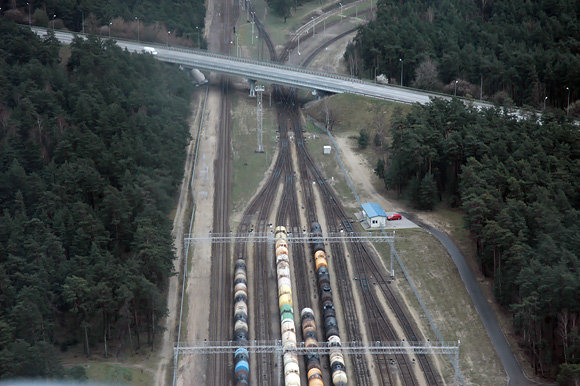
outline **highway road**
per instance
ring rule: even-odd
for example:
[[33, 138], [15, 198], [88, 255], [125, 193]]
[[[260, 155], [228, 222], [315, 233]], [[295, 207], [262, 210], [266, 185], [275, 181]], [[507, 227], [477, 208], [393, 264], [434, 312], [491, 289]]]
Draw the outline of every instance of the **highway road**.
[[[119, 46], [131, 52], [143, 52], [143, 46], [154, 47], [157, 52], [156, 59], [189, 67], [218, 72], [253, 80], [258, 80], [270, 83], [333, 93], [347, 93], [408, 104], [418, 103], [425, 104], [435, 97], [449, 99], [451, 97], [402, 87], [383, 85], [358, 79], [340, 74], [310, 70], [305, 68], [259, 61], [251, 59], [215, 54], [202, 50], [187, 49], [123, 40], [115, 40]], [[70, 43], [74, 37], [73, 33], [56, 30], [55, 35], [58, 40], [64, 43]], [[32, 27], [33, 31], [42, 37], [48, 33], [46, 28]], [[472, 102], [475, 106], [486, 107], [491, 107], [491, 105], [478, 102]]]

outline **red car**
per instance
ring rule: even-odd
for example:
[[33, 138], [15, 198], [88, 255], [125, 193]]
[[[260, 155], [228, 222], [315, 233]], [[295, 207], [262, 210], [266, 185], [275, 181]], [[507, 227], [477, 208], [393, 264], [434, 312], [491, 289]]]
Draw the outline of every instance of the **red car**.
[[387, 220], [391, 221], [394, 220], [401, 220], [402, 218], [403, 217], [399, 214], [396, 213], [392, 215], [387, 217]]

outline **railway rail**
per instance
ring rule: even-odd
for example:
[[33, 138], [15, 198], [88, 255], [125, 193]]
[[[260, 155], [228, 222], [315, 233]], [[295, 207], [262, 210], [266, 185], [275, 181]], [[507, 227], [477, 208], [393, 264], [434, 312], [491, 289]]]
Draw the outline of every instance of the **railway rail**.
[[[308, 223], [316, 221], [317, 215], [312, 180], [317, 182], [316, 187], [320, 192], [329, 232], [354, 232], [348, 218], [311, 157], [305, 145], [298, 113], [294, 101], [294, 93], [275, 87], [276, 98], [285, 103], [277, 115], [280, 123], [278, 153], [272, 172], [260, 191], [251, 201], [244, 213], [236, 234], [241, 236], [251, 232], [265, 233], [269, 227], [271, 214], [279, 188], [282, 183], [281, 200], [276, 217], [277, 225], [288, 225], [289, 231], [298, 233], [303, 230], [298, 202], [296, 176], [300, 178]], [[251, 255], [247, 244], [239, 240], [234, 247], [234, 260], [244, 259], [253, 269], [253, 275], [248, 282], [253, 284], [249, 289], [249, 294], [253, 296], [253, 309], [249, 314], [254, 340], [271, 341], [279, 330], [272, 318], [271, 299], [276, 294], [271, 273], [273, 266], [266, 242], [255, 244]], [[360, 316], [356, 312], [355, 297], [343, 246], [334, 242], [330, 247], [335, 275], [340, 288], [337, 292], [344, 315], [347, 338], [352, 341], [362, 341]], [[375, 294], [368, 286], [368, 280], [359, 280], [368, 327], [367, 333], [372, 340], [389, 341], [398, 339]], [[211, 274], [217, 278], [212, 281], [212, 294], [218, 294], [218, 299], [227, 298], [231, 299], [232, 289], [231, 261], [228, 244], [216, 243], [212, 248], [213, 261]], [[396, 356], [396, 367], [392, 366], [386, 353], [376, 361], [376, 377], [384, 384], [395, 384], [397, 372], [404, 385], [418, 384], [406, 355]], [[312, 294], [308, 277], [307, 255], [303, 245], [292, 245], [292, 252], [299, 309], [311, 306]], [[215, 341], [231, 336], [232, 316], [232, 301], [211, 302], [211, 312], [219, 323], [211, 323], [210, 338]], [[359, 277], [366, 278], [385, 270], [376, 262], [376, 258], [361, 241], [351, 243], [354, 270]], [[270, 354], [256, 353], [249, 362], [254, 373], [250, 372], [251, 378], [258, 384], [274, 384], [274, 378], [282, 369], [275, 369], [275, 363]], [[356, 383], [362, 385], [371, 385], [373, 381], [366, 354], [358, 353], [349, 358]], [[415, 335], [411, 324], [384, 280], [377, 280], [381, 293], [395, 305], [390, 304], [410, 341]], [[227, 189], [217, 189], [222, 195], [218, 201], [225, 204], [216, 205], [214, 216], [214, 231], [225, 233], [229, 232], [227, 220], [229, 198]], [[232, 376], [230, 360], [210, 359], [210, 384], [222, 384]], [[225, 180], [229, 174], [229, 153], [220, 151], [218, 159], [225, 160], [216, 173], [216, 185], [228, 186]], [[417, 355], [428, 384], [437, 384], [438, 380], [425, 355]], [[274, 62], [277, 57], [276, 52], [267, 32], [257, 18], [253, 18]], [[294, 132], [294, 143], [298, 157], [298, 170], [294, 172], [289, 139], [289, 128]], [[229, 149], [229, 130], [222, 130], [219, 149]], [[222, 116], [229, 117], [229, 102], [223, 104]], [[283, 60], [290, 47], [288, 43], [280, 56]], [[251, 12], [255, 15], [250, 3], [245, 2]], [[365, 263], [366, 259], [374, 263]], [[230, 330], [224, 333], [224, 327]], [[220, 288], [213, 283], [220, 283]]]
[[[351, 257], [354, 264], [355, 274], [361, 287], [370, 328], [373, 340], [392, 340], [397, 338], [394, 333], [389, 321], [381, 307], [376, 301], [368, 285], [368, 279], [374, 275], [377, 280], [374, 280], [387, 300], [403, 329], [408, 340], [416, 340], [416, 335], [408, 317], [403, 310], [388, 284], [384, 267], [376, 261], [376, 258], [361, 241], [356, 240], [349, 244], [352, 248]], [[325, 181], [305, 146], [299, 146], [313, 179], [317, 180], [317, 185], [324, 197], [324, 207], [330, 231], [337, 231], [332, 227], [343, 229], [347, 232], [355, 232], [346, 213]], [[413, 384], [417, 382], [412, 373], [406, 356], [400, 356], [396, 361], [404, 384]], [[437, 384], [438, 380], [428, 359], [421, 354], [418, 358], [428, 384]], [[348, 272], [341, 249], [336, 248], [333, 252], [333, 261], [337, 266], [339, 272]], [[379, 360], [376, 365], [380, 368], [388, 369], [387, 360]], [[346, 285], [351, 279], [346, 277], [341, 279]], [[301, 140], [297, 139], [297, 144]]]
[[[210, 317], [220, 323], [210, 323], [209, 338], [213, 340], [219, 340], [231, 336], [231, 325], [232, 315], [228, 300], [233, 288], [232, 274], [229, 245], [213, 244], [211, 251], [213, 258], [211, 268], [211, 294], [218, 301], [210, 302]], [[223, 98], [221, 108], [222, 112], [221, 131], [222, 135], [219, 136], [218, 155], [215, 165], [216, 200], [214, 202], [214, 220], [213, 229], [223, 232], [229, 230], [229, 182], [231, 174], [231, 163], [229, 155], [230, 131], [230, 121], [229, 112], [230, 108], [229, 89], [229, 79], [223, 77], [221, 82]], [[228, 363], [227, 358], [213, 356], [209, 358], [208, 371], [208, 378], [209, 384], [220, 385], [227, 372]]]

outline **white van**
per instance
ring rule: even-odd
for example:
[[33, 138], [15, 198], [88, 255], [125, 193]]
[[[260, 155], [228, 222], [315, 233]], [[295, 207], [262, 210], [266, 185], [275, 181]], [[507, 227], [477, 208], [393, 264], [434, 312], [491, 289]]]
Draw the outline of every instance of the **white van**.
[[148, 53], [153, 55], [157, 55], [159, 53], [152, 47], [146, 47], [148, 46], [143, 47], [143, 53]]

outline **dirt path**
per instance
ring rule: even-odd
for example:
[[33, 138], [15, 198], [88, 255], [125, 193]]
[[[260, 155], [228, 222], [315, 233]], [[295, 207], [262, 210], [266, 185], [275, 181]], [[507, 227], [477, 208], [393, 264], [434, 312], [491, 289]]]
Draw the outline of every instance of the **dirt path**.
[[[197, 234], [207, 234], [211, 229], [213, 221], [214, 172], [213, 165], [217, 150], [217, 129], [219, 125], [218, 113], [214, 111], [219, 104], [220, 93], [209, 91], [205, 117], [204, 131], [200, 140], [198, 162], [193, 191], [197, 206], [192, 233]], [[209, 305], [207, 300], [210, 296], [211, 248], [211, 244], [202, 244], [192, 245], [189, 252], [190, 258], [186, 286], [186, 295], [184, 307], [184, 318], [182, 326], [182, 341], [204, 340], [208, 338], [209, 320]], [[178, 384], [204, 384], [206, 360], [198, 356], [188, 355], [179, 358], [178, 379]]]
[[[217, 151], [217, 139], [220, 115], [215, 109], [219, 104], [220, 92], [209, 89], [199, 150], [195, 175], [192, 182], [193, 190], [191, 194], [189, 190], [195, 147], [194, 140], [188, 149], [188, 154], [180, 196], [173, 226], [173, 232], [178, 259], [175, 266], [177, 271], [184, 267], [183, 260], [184, 255], [183, 240], [184, 233], [189, 232], [190, 198], [192, 194], [196, 202], [196, 211], [192, 233], [206, 234], [211, 228], [213, 221], [213, 207], [214, 185], [213, 166]], [[191, 245], [189, 252], [189, 261], [185, 266], [187, 273], [185, 287], [181, 341], [202, 340], [208, 338], [209, 320], [211, 249], [211, 244]], [[163, 338], [160, 354], [161, 359], [155, 375], [155, 385], [164, 385], [172, 378], [168, 373], [172, 364], [173, 352], [173, 343], [177, 340], [175, 335], [179, 310], [178, 298], [181, 288], [177, 288], [182, 272], [170, 279], [167, 328]], [[205, 384], [206, 360], [196, 354], [180, 357], [178, 364], [177, 384], [200, 385]], [[220, 16], [215, 1], [207, 1], [204, 37], [208, 44], [208, 49], [218, 50], [219, 41], [218, 34], [211, 31], [222, 27], [213, 19]], [[191, 135], [196, 138], [200, 120], [204, 93], [200, 92], [199, 103], [192, 120]], [[215, 82], [215, 75], [208, 78], [210, 85]]]
[[[192, 234], [207, 234], [212, 228], [213, 221], [214, 189], [214, 163], [217, 156], [217, 142], [219, 131], [221, 115], [219, 110], [221, 94], [219, 89], [210, 88], [204, 118], [203, 133], [200, 139], [197, 170], [193, 183], [193, 194], [197, 204]], [[197, 341], [209, 338], [209, 301], [211, 294], [210, 284], [211, 280], [211, 243], [192, 245], [189, 253], [190, 259], [186, 287], [186, 304], [184, 304], [184, 319], [182, 326], [182, 341]], [[186, 355], [179, 358], [177, 385], [202, 385], [206, 384], [207, 357], [199, 355]], [[222, 28], [220, 24], [214, 20], [220, 13], [214, 1], [208, 1], [205, 23], [206, 27], [204, 36], [208, 44], [208, 50], [218, 52], [220, 43], [218, 29]], [[209, 85], [217, 84], [216, 78], [220, 75], [212, 74], [209, 77]]]
[[[176, 318], [178, 318], [179, 280], [184, 254], [182, 241], [184, 234], [187, 230], [184, 230], [189, 199], [188, 189], [193, 165], [193, 157], [195, 149], [195, 141], [192, 140], [187, 149], [187, 154], [183, 178], [173, 224], [173, 229], [172, 233], [177, 258], [174, 262], [174, 271], [179, 273], [169, 278], [169, 282], [167, 303], [168, 313], [164, 325], [165, 329], [161, 341], [161, 347], [159, 351], [159, 363], [155, 372], [155, 385], [163, 385], [166, 381], [168, 366], [169, 368], [173, 355], [173, 342], [176, 340], [175, 333]], [[192, 138], [196, 138], [199, 125], [199, 115], [203, 101], [199, 93], [192, 103], [192, 116], [189, 123], [190, 134]]]
[[398, 211], [405, 208], [399, 203], [388, 199], [376, 188], [375, 184], [380, 183], [378, 177], [372, 173], [373, 167], [363, 156], [355, 152], [353, 148], [353, 140], [343, 135], [334, 135], [335, 140], [340, 148], [340, 154], [342, 161], [349, 173], [349, 175], [362, 202], [375, 202], [381, 205], [384, 211], [388, 212], [393, 211]]

